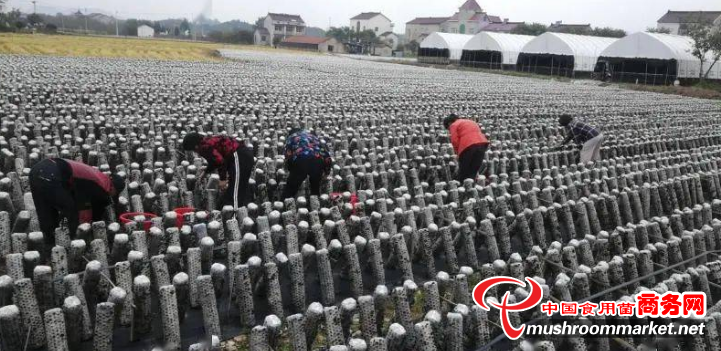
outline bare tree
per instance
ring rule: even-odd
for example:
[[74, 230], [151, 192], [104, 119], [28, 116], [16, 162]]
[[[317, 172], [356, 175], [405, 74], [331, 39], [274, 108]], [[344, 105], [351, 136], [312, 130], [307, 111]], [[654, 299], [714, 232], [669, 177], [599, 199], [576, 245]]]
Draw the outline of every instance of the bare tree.
[[715, 66], [721, 59], [721, 26], [715, 26], [712, 30], [709, 38], [708, 39], [710, 50], [712, 54], [710, 63], [709, 67], [704, 76], [704, 79], [707, 79], [710, 73]]
[[708, 60], [708, 55], [712, 50], [712, 44], [711, 39], [713, 35], [713, 26], [707, 22], [700, 21], [688, 26], [688, 35], [693, 39], [693, 47], [691, 53], [694, 57], [698, 58], [700, 62], [699, 75], [699, 79], [703, 81], [706, 76], [704, 69], [704, 65]]

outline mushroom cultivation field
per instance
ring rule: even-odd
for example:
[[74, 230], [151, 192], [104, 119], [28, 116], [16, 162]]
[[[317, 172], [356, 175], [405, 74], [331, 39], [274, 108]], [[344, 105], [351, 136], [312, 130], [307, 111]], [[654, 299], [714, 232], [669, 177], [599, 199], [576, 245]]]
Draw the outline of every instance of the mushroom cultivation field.
[[[34, 350], [330, 350], [335, 351], [592, 350], [681, 349], [689, 351], [720, 350], [721, 287], [721, 106], [708, 101], [578, 84], [361, 61], [328, 56], [299, 56], [258, 52], [224, 52], [232, 61], [207, 63], [19, 56], [0, 57], [0, 350]], [[543, 288], [543, 301], [630, 301], [638, 291], [706, 293], [706, 317], [677, 323], [705, 323], [705, 334], [682, 337], [610, 336], [525, 336], [513, 341], [503, 336], [502, 316], [497, 308], [484, 309], [474, 302], [473, 288], [479, 281], [496, 276], [531, 278]], [[54, 248], [42, 234], [28, 183], [29, 168], [48, 157], [72, 159], [124, 175], [127, 185], [117, 202], [107, 208], [103, 221], [83, 224], [72, 234], [64, 224], [55, 230]], [[218, 175], [201, 177], [204, 159], [181, 150], [180, 141], [187, 132], [234, 135], [252, 145], [256, 160], [250, 179], [251, 204], [243, 208], [221, 207]], [[335, 163], [318, 196], [309, 196], [306, 184], [296, 199], [280, 199], [288, 172], [283, 168], [285, 137], [292, 126], [315, 130], [332, 147]], [[483, 175], [461, 184], [452, 180], [458, 164], [441, 119], [452, 112], [480, 122], [491, 141]], [[602, 130], [606, 137], [600, 162], [579, 165], [577, 148], [558, 148], [565, 135], [557, 121], [560, 113], [570, 113]], [[546, 316], [538, 306], [508, 315], [512, 326], [603, 323], [604, 316]], [[490, 304], [506, 300], [510, 304], [528, 300], [531, 288], [508, 284], [495, 286], [484, 295]], [[645, 326], [655, 319], [624, 316], [607, 322]], [[121, 222], [120, 214], [147, 213]]]

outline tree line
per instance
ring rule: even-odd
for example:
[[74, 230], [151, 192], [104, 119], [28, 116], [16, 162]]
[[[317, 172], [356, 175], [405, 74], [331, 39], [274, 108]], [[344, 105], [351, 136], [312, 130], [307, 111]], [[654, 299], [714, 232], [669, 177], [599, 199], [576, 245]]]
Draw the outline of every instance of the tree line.
[[537, 36], [547, 32], [554, 32], [561, 33], [582, 35], [602, 37], [619, 38], [625, 37], [627, 34], [625, 30], [608, 27], [595, 27], [591, 28], [583, 26], [562, 26], [559, 28], [552, 28], [552, 26], [548, 26], [540, 23], [521, 23], [510, 32], [513, 34]]
[[[146, 25], [154, 28], [156, 36], [175, 38], [196, 38], [218, 42], [238, 44], [252, 44], [255, 27], [251, 24], [236, 20], [225, 22], [221, 22], [214, 20], [197, 19], [192, 22], [187, 19], [169, 19], [154, 21], [134, 18], [120, 19], [100, 14], [85, 14], [79, 11], [71, 14], [25, 14], [17, 9], [13, 9], [5, 13], [0, 13], [0, 32], [41, 32], [51, 34], [60, 32], [69, 33], [103, 35], [137, 36], [137, 26]], [[7, 0], [0, 0], [1, 6]]]

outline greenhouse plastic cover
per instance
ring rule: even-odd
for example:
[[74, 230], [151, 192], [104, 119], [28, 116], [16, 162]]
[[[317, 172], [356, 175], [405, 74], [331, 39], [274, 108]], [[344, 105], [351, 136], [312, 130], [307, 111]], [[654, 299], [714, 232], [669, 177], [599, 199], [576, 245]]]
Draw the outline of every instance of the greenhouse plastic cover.
[[[678, 65], [677, 76], [681, 78], [694, 78], [698, 77], [700, 69], [700, 61], [695, 57], [691, 53], [693, 49], [693, 41], [690, 37], [666, 34], [662, 34], [642, 32], [638, 32], [618, 40], [607, 48], [601, 53], [600, 57], [642, 59], [672, 60], [676, 60]], [[712, 79], [721, 79], [721, 66], [718, 62], [712, 71], [708, 76]], [[710, 54], [706, 62], [713, 61]]]
[[574, 70], [581, 71], [592, 72], [601, 53], [610, 45], [617, 41], [618, 39], [558, 33], [547, 32], [535, 38], [525, 45], [521, 52], [527, 54], [545, 54], [574, 56]]
[[536, 37], [532, 36], [520, 35], [492, 32], [480, 32], [469, 41], [464, 48], [464, 51], [494, 51], [501, 52], [502, 56], [502, 63], [508, 65], [516, 65], [519, 54], [524, 46]]
[[461, 58], [464, 47], [473, 36], [471, 35], [446, 33], [434, 32], [421, 42], [420, 46], [421, 48], [442, 49], [449, 49], [450, 60], [460, 60]]

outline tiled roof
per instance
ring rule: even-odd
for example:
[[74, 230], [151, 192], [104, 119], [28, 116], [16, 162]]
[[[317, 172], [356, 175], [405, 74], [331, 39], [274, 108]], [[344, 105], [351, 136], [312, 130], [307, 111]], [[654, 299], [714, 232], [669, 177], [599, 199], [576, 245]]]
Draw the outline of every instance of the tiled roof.
[[481, 21], [487, 16], [484, 14], [479, 14], [481, 13], [477, 14], [476, 14], [469, 19], [471, 21]]
[[268, 16], [270, 16], [272, 20], [276, 21], [285, 22], [293, 22], [301, 24], [305, 23], [302, 18], [298, 15], [285, 14], [273, 13], [268, 13]]
[[288, 37], [283, 40], [282, 43], [286, 43], [305, 44], [317, 45], [325, 42], [329, 39], [325, 38], [306, 36], [291, 36], [293, 37]]
[[510, 32], [514, 29], [520, 25], [524, 23], [525, 22], [509, 22], [505, 23], [491, 23], [481, 28], [481, 31], [496, 32], [502, 32], [506, 33]]
[[477, 0], [468, 0], [459, 8], [463, 10], [476, 11], [482, 11], [482, 9], [480, 5], [475, 1]]
[[379, 12], [365, 12], [351, 18], [351, 20], [367, 20], [375, 17], [382, 14]]
[[416, 18], [411, 21], [407, 22], [407, 24], [428, 25], [437, 24], [441, 24], [449, 19], [448, 17], [420, 17]]
[[721, 17], [721, 11], [669, 11], [657, 21], [660, 23], [698, 23], [702, 21], [712, 22]]

